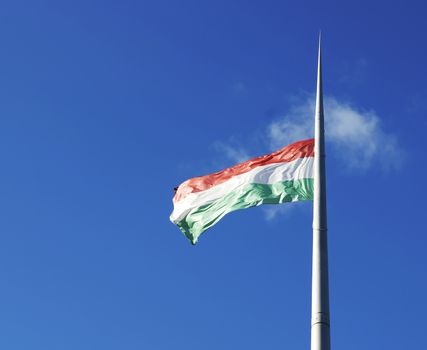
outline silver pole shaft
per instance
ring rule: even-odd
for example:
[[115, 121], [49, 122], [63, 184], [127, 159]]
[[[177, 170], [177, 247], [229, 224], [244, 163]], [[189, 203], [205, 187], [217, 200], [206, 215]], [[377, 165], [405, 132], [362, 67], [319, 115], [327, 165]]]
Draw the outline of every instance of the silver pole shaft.
[[313, 249], [312, 272], [312, 310], [311, 333], [311, 350], [330, 350], [330, 328], [329, 305], [328, 266], [327, 225], [326, 192], [325, 157], [324, 126], [322, 79], [321, 45], [319, 36], [318, 67], [315, 118], [315, 144], [314, 167], [314, 187], [313, 210]]

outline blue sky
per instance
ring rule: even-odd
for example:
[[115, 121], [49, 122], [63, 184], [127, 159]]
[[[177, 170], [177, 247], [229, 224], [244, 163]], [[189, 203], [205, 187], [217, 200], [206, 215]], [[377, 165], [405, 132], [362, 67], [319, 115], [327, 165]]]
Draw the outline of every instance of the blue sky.
[[323, 34], [325, 108], [327, 112], [327, 151], [332, 347], [339, 349], [427, 349], [425, 334], [427, 306], [425, 203], [427, 109], [425, 23], [426, 4], [421, 1], [335, 1], [15, 1], [0, 3], [0, 157], [1, 161], [0, 280], [0, 347], [6, 349], [155, 349], [308, 349], [310, 340], [311, 250], [311, 203], [249, 209], [230, 214], [204, 235], [194, 248], [169, 220], [174, 187], [187, 178], [212, 172], [243, 158], [261, 155], [297, 136], [309, 134], [312, 101], [315, 85], [317, 37], [320, 28]]

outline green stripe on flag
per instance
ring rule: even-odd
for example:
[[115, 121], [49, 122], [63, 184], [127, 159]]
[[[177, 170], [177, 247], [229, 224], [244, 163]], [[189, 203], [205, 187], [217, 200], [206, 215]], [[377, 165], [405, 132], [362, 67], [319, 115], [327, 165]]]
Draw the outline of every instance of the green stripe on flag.
[[236, 210], [243, 209], [264, 204], [278, 204], [288, 202], [313, 200], [313, 178], [303, 179], [286, 181], [273, 184], [247, 184], [231, 192], [225, 196], [211, 203], [192, 209], [185, 218], [176, 224], [190, 241], [195, 244], [201, 234], [220, 220], [226, 214]]

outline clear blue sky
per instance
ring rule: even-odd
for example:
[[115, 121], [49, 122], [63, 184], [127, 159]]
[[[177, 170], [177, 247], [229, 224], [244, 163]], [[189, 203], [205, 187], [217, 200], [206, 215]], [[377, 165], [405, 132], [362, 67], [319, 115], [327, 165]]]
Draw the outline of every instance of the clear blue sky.
[[[427, 63], [425, 1], [97, 1], [12, 1], [0, 3], [0, 210], [0, 348], [11, 350], [140, 349], [155, 350], [308, 349], [310, 340], [311, 251], [311, 204], [306, 203], [272, 214], [264, 208], [254, 208], [230, 214], [202, 237], [199, 244], [193, 247], [168, 219], [172, 206], [173, 187], [188, 178], [211, 172], [234, 163], [235, 153], [258, 156], [271, 150], [271, 128], [304, 118], [304, 101], [314, 94], [318, 30], [322, 29], [324, 41], [324, 90], [342, 127], [349, 128], [349, 148], [338, 129], [328, 148], [328, 191], [332, 344], [334, 349], [426, 349], [427, 280], [426, 235]], [[357, 142], [361, 140], [373, 149], [367, 155]], [[354, 127], [341, 117], [356, 115]], [[328, 131], [331, 141], [337, 123], [331, 122]], [[360, 139], [353, 134], [356, 129], [364, 132]]]

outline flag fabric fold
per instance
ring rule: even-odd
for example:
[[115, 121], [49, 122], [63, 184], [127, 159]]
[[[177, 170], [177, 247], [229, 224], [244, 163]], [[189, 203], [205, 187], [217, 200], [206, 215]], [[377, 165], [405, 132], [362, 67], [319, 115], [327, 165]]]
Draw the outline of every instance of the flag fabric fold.
[[309, 200], [313, 200], [313, 175], [314, 153], [314, 140], [310, 139], [291, 144], [278, 151], [268, 155], [252, 159], [215, 173], [190, 179], [182, 183], [177, 189], [173, 200], [174, 208], [170, 218], [194, 245], [202, 233], [215, 224], [225, 215], [230, 212], [263, 204], [278, 204], [282, 203]]

